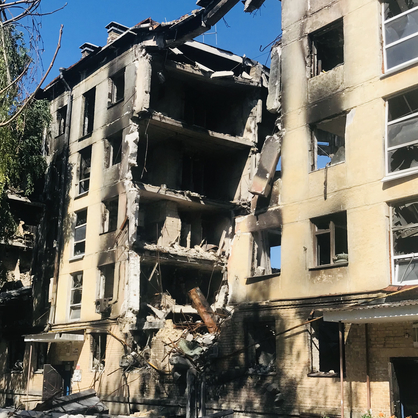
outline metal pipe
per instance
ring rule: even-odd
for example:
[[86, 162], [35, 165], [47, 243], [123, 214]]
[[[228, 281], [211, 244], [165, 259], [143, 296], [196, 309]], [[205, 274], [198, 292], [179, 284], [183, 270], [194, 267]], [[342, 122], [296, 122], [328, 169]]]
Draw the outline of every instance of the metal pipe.
[[341, 321], [339, 323], [339, 342], [340, 364], [340, 378], [341, 400], [341, 418], [344, 418], [344, 369], [343, 348], [343, 325]]
[[32, 354], [33, 347], [33, 343], [30, 343], [29, 348], [29, 356], [28, 369], [27, 376], [26, 395], [26, 409], [29, 409], [28, 403], [29, 393], [29, 388], [31, 372]]
[[369, 372], [370, 374], [369, 365], [369, 348], [368, 329], [368, 325], [366, 322], [365, 327], [365, 348], [366, 354], [365, 352], [366, 370], [366, 383], [367, 403], [367, 411], [371, 411], [371, 394], [370, 381], [370, 377]]

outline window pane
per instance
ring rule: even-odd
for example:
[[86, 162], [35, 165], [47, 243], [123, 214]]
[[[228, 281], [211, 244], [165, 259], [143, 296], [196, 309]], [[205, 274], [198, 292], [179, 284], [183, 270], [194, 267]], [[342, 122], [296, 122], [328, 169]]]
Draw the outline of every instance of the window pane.
[[85, 241], [82, 241], [82, 242], [75, 244], [74, 249], [74, 254], [75, 256], [80, 255], [85, 253]]
[[418, 115], [417, 117], [396, 123], [392, 125], [388, 126], [388, 146], [391, 147], [408, 143], [418, 140]]
[[386, 50], [387, 64], [387, 69], [389, 69], [406, 62], [418, 57], [418, 35], [412, 38], [400, 43], [390, 47]]
[[81, 301], [82, 289], [75, 289], [77, 290], [72, 290], [71, 297], [71, 304], [77, 304], [81, 303]]
[[86, 180], [81, 180], [79, 183], [79, 194], [85, 193], [89, 191], [89, 183], [90, 183], [89, 179], [84, 179]]
[[75, 231], [75, 238], [74, 238], [76, 242], [79, 241], [84, 240], [86, 236], [86, 225], [82, 225], [82, 226], [76, 228]]
[[404, 170], [415, 167], [418, 167], [418, 145], [412, 145], [397, 149], [393, 151], [388, 151], [388, 172], [394, 172]]
[[418, 32], [418, 9], [406, 15], [400, 17], [390, 22], [385, 24], [385, 28], [386, 42], [387, 45], [393, 42]]
[[418, 259], [405, 259], [401, 260], [396, 260], [397, 268], [397, 282], [400, 283], [411, 281], [418, 281]]
[[74, 288], [78, 288], [82, 286], [82, 274], [78, 274], [73, 276], [73, 283], [72, 287]]
[[81, 307], [72, 307], [70, 310], [70, 319], [80, 319]]
[[78, 226], [86, 223], [87, 217], [87, 210], [82, 210], [76, 214], [77, 217], [76, 222], [76, 226]]

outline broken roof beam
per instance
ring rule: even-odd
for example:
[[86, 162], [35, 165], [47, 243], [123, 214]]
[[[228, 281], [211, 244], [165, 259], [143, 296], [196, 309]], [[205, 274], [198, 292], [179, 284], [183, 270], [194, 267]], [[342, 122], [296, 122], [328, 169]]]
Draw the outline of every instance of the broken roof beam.
[[261, 7], [265, 0], [246, 0], [244, 4], [244, 12], [251, 13]]
[[221, 0], [219, 1], [214, 1], [207, 6], [204, 13], [203, 20], [204, 24], [211, 26], [215, 24], [229, 12], [240, 0]]
[[178, 20], [171, 26], [169, 28], [165, 41], [166, 45], [170, 47], [183, 44], [185, 41], [190, 40], [206, 32], [215, 24], [224, 17], [227, 12], [239, 2], [239, 0], [213, 0], [204, 8], [193, 12], [188, 16]]

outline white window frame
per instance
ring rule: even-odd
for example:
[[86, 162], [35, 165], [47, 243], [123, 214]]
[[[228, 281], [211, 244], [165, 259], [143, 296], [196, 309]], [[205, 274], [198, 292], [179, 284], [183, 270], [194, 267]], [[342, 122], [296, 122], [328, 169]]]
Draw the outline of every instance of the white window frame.
[[[80, 258], [84, 256], [85, 252], [85, 245], [87, 233], [86, 234], [86, 230], [84, 236], [82, 239], [76, 240], [76, 234], [77, 230], [83, 228], [84, 226], [87, 230], [87, 208], [85, 208], [75, 213], [74, 233], [73, 246], [73, 255], [72, 253], [73, 258]], [[77, 219], [80, 213], [84, 211], [86, 211], [86, 222], [82, 224], [78, 225], [77, 224]], [[81, 243], [84, 242], [84, 252], [77, 254], [75, 252], [75, 248], [77, 244]]]
[[[392, 283], [395, 285], [414, 285], [418, 284], [418, 280], [409, 280], [405, 282], [403, 280], [399, 280], [399, 264], [397, 264], [397, 260], [411, 260], [411, 264], [415, 259], [418, 263], [418, 253], [416, 252], [408, 253], [410, 254], [395, 255], [395, 240], [393, 236], [393, 210], [395, 205], [390, 205], [390, 225], [391, 247], [391, 253], [392, 257], [391, 261], [392, 273]], [[418, 224], [410, 224], [409, 227], [418, 226]], [[403, 277], [400, 278], [403, 279]]]
[[[398, 118], [389, 122], [389, 98], [386, 102], [386, 112], [385, 135], [385, 176], [382, 181], [386, 181], [404, 177], [410, 175], [414, 174], [418, 172], [418, 166], [405, 169], [398, 171], [393, 172], [389, 171], [389, 153], [394, 150], [402, 148], [413, 145], [418, 145], [418, 134], [416, 140], [400, 145], [390, 147], [388, 141], [388, 127], [404, 121], [418, 117], [418, 112], [413, 113], [409, 115]], [[418, 95], [418, 88], [417, 93]]]
[[418, 10], [418, 6], [401, 13], [395, 16], [385, 20], [385, 3], [382, 3], [382, 20], [383, 42], [383, 47], [384, 51], [383, 55], [384, 61], [384, 74], [395, 72], [415, 63], [418, 62], [418, 56], [412, 59], [399, 64], [390, 68], [387, 67], [387, 50], [390, 48], [400, 44], [413, 38], [418, 36], [418, 29], [416, 33], [407, 36], [403, 38], [397, 40], [389, 44], [386, 43], [386, 25], [391, 23], [398, 19], [399, 19]]
[[[77, 197], [88, 193], [90, 189], [90, 184], [92, 164], [91, 165], [92, 153], [92, 146], [90, 146], [80, 150], [78, 158], [78, 176], [77, 193]], [[90, 158], [89, 174], [83, 177], [82, 168], [83, 160], [86, 160], [85, 155], [89, 152]], [[85, 185], [87, 182], [87, 188]]]
[[[76, 321], [80, 320], [81, 316], [82, 295], [83, 283], [83, 271], [79, 271], [71, 274], [69, 301], [69, 306], [68, 317], [70, 321]], [[81, 292], [80, 301], [79, 303], [73, 303], [72, 301], [73, 295], [76, 291], [80, 291]], [[74, 281], [75, 276], [78, 276], [81, 275], [81, 286], [75, 288]], [[78, 312], [78, 316], [74, 317], [73, 317], [72, 313], [74, 312]]]

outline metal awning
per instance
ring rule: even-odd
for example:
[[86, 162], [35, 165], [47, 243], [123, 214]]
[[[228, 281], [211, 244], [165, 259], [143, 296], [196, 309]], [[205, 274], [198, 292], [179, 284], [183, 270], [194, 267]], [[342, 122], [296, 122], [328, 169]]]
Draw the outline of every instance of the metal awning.
[[418, 300], [409, 300], [407, 301], [390, 303], [376, 304], [368, 304], [351, 307], [345, 307], [334, 309], [324, 310], [323, 315], [324, 321], [331, 322], [358, 323], [382, 323], [408, 321], [418, 321]]
[[58, 342], [84, 341], [84, 334], [79, 334], [64, 332], [50, 332], [46, 333], [43, 333], [26, 335], [24, 339], [25, 342], [40, 342], [49, 343], [53, 342], [60, 343]]

